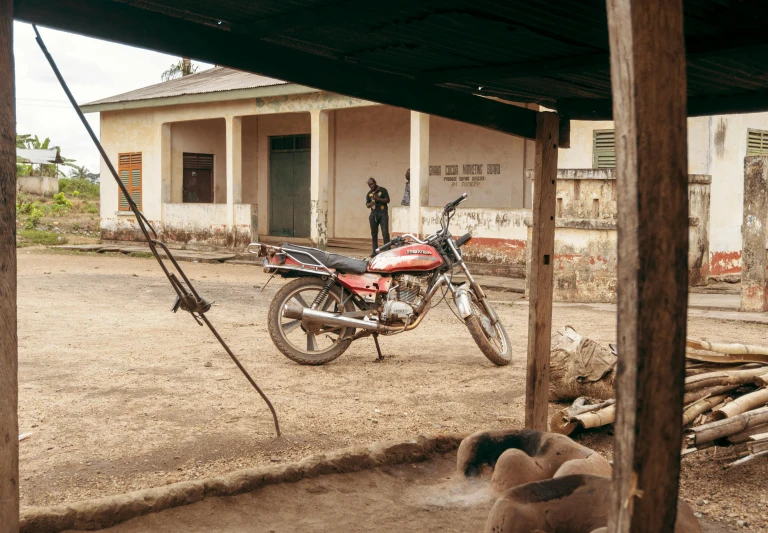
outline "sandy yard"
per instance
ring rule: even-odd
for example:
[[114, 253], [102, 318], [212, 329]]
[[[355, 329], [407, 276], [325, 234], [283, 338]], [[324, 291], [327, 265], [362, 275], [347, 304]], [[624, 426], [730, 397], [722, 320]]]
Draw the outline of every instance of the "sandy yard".
[[[491, 295], [510, 335], [518, 360], [508, 367], [497, 368], [484, 358], [465, 329], [444, 305], [434, 310], [414, 333], [381, 340], [387, 360], [377, 364], [372, 340], [357, 341], [341, 358], [324, 367], [300, 367], [283, 356], [272, 345], [265, 323], [268, 304], [282, 280], [275, 279], [261, 292], [268, 277], [257, 268], [242, 265], [182, 263], [201, 293], [217, 303], [208, 316], [275, 404], [285, 436], [275, 440], [269, 411], [206, 329], [199, 327], [186, 313], [169, 313], [174, 295], [153, 260], [92, 254], [60, 253], [37, 249], [19, 251], [20, 432], [33, 434], [20, 444], [22, 506], [57, 504], [224, 473], [257, 464], [288, 461], [346, 445], [426, 434], [522, 426], [528, 304], [515, 293], [495, 293]], [[719, 463], [709, 460], [714, 448], [683, 460], [682, 495], [706, 518], [735, 527], [740, 519], [753, 531], [768, 531], [768, 493], [762, 484], [768, 473], [768, 461], [756, 461], [739, 469], [723, 471]], [[554, 328], [568, 324], [598, 341], [615, 342], [615, 314], [583, 306], [554, 308]], [[711, 340], [734, 340], [755, 344], [766, 343], [766, 325], [697, 318], [689, 321], [689, 334]], [[605, 431], [579, 438], [610, 457], [611, 435]]]

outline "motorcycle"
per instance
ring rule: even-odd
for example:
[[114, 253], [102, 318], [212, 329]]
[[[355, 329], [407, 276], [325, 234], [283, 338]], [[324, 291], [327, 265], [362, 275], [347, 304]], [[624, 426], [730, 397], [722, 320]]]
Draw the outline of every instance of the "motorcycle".
[[[264, 272], [287, 278], [295, 278], [280, 289], [271, 303], [268, 315], [268, 329], [273, 342], [281, 353], [298, 364], [313, 365], [326, 364], [342, 355], [353, 341], [373, 335], [379, 358], [383, 357], [378, 342], [378, 335], [391, 336], [411, 331], [418, 327], [428, 313], [435, 298], [445, 298], [450, 293], [460, 317], [483, 354], [496, 365], [503, 366], [511, 362], [512, 352], [508, 335], [482, 288], [474, 279], [462, 258], [461, 249], [473, 237], [468, 233], [454, 240], [449, 231], [449, 225], [458, 205], [468, 197], [466, 193], [444, 207], [439, 231], [423, 240], [411, 234], [396, 237], [376, 250], [374, 256], [368, 260], [357, 259], [309, 247], [290, 244], [274, 246], [256, 242], [248, 245], [247, 252], [263, 257]], [[452, 278], [456, 267], [463, 272], [467, 281], [457, 287]]]

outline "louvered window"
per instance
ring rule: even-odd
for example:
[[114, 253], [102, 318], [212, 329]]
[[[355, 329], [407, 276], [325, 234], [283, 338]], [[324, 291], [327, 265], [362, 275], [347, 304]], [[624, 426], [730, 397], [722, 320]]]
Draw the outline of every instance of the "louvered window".
[[768, 131], [756, 130], [748, 129], [747, 150], [747, 156], [756, 155], [768, 155]]
[[593, 168], [615, 168], [616, 164], [615, 135], [614, 130], [594, 130], [593, 135]]
[[186, 153], [183, 153], [183, 169], [194, 169], [213, 170], [213, 154], [206, 154]]
[[[118, 170], [120, 178], [123, 184], [128, 191], [132, 199], [140, 210], [142, 209], [142, 153], [123, 153], [119, 155], [119, 166]], [[119, 200], [118, 204], [120, 211], [130, 211], [129, 204], [123, 195], [122, 191], [118, 190]]]

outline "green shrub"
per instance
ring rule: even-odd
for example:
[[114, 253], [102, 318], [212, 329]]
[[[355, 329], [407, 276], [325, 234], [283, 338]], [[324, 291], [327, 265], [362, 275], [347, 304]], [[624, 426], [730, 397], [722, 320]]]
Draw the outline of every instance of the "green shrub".
[[66, 237], [58, 234], [57, 233], [33, 229], [23, 229], [18, 232], [19, 236], [23, 238], [25, 244], [51, 245], [64, 244], [68, 242]]
[[59, 178], [59, 191], [73, 196], [75, 192], [79, 192], [79, 196], [90, 197], [98, 197], [100, 193], [100, 186], [86, 179], [68, 178]]
[[39, 224], [42, 218], [45, 214], [45, 211], [38, 201], [33, 203], [29, 204], [29, 208], [26, 213], [28, 216], [24, 223], [24, 230], [34, 230]]
[[53, 205], [64, 208], [71, 208], [72, 206], [71, 202], [66, 198], [64, 192], [60, 192], [53, 195]]
[[78, 190], [75, 190], [72, 194], [73, 196], [78, 197], [79, 197], [80, 193]]

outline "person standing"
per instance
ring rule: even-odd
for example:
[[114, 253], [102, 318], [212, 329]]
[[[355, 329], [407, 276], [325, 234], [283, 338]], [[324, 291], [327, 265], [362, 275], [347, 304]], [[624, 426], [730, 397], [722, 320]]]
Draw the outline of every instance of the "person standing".
[[388, 210], [388, 204], [390, 200], [388, 192], [385, 188], [379, 186], [374, 178], [370, 177], [367, 181], [370, 190], [366, 195], [366, 205], [370, 210], [369, 220], [372, 240], [372, 256], [374, 256], [378, 247], [378, 230], [381, 226], [382, 236], [385, 244], [390, 241], [389, 231]]
[[410, 169], [407, 169], [405, 176], [406, 181], [403, 198], [401, 202], [401, 206], [410, 206]]

